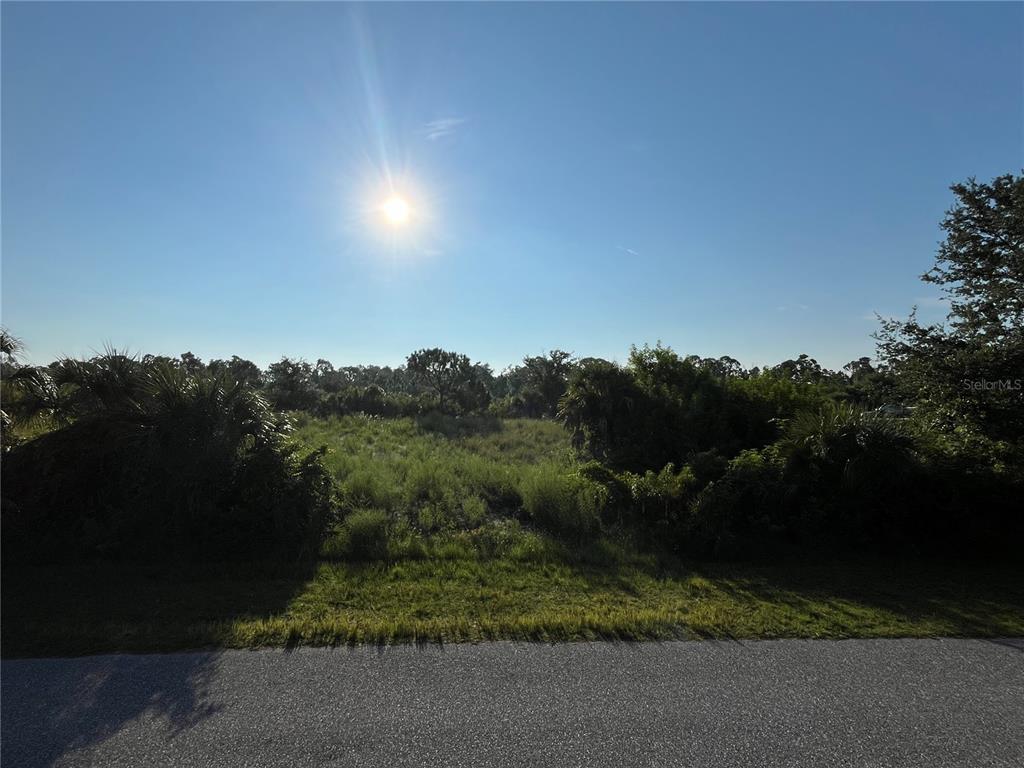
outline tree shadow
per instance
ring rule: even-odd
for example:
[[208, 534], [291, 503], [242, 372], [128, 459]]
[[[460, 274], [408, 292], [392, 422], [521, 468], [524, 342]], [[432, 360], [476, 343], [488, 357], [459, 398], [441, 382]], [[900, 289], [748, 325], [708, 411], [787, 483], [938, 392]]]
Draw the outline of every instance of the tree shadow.
[[[580, 562], [570, 563], [574, 574], [592, 590], [617, 592], [628, 598], [644, 598], [635, 575], [658, 581], [665, 579], [687, 585], [687, 593], [679, 596], [686, 607], [705, 601], [731, 607], [740, 613], [761, 611], [767, 605], [782, 624], [772, 621], [772, 631], [786, 633], [785, 625], [801, 637], [810, 629], [838, 637], [875, 632], [880, 636], [905, 634], [913, 625], [932, 628], [938, 635], [987, 638], [1024, 651], [1024, 640], [1017, 639], [1024, 614], [1024, 581], [1015, 565], [998, 564], [837, 560], [833, 561], [759, 563], [755, 562], [631, 562], [624, 568]], [[684, 627], [689, 636], [723, 639], [732, 637], [730, 620], [703, 625], [698, 615]]]
[[996, 634], [1012, 634], [1024, 609], [1024, 590], [1019, 575], [1012, 567], [984, 567], [968, 564], [948, 564], [933, 562], [838, 562], [823, 563], [736, 567], [711, 565], [697, 566], [694, 572], [712, 579], [716, 587], [741, 604], [771, 603], [786, 606], [798, 614], [819, 617], [823, 609], [841, 621], [847, 618], [851, 624], [863, 624], [864, 618], [857, 608], [886, 612], [897, 619], [938, 622], [946, 635], [990, 637]]
[[422, 431], [441, 435], [450, 439], [493, 434], [502, 431], [504, 427], [502, 420], [498, 417], [486, 414], [480, 414], [456, 416], [435, 411], [430, 411], [416, 417], [415, 422], [418, 428]]
[[[221, 645], [236, 620], [267, 618], [282, 614], [315, 574], [316, 564], [158, 564], [96, 562], [3, 569], [2, 762], [3, 766], [50, 766], [71, 751], [88, 748], [109, 739], [128, 723], [139, 718], [158, 718], [170, 740], [214, 714], [208, 686], [217, 670], [219, 653], [211, 651], [159, 655], [151, 651], [192, 650]], [[149, 655], [122, 655], [143, 650]], [[81, 658], [38, 658], [73, 655]]]
[[993, 644], [1002, 646], [1012, 648], [1024, 654], [1024, 638], [991, 638], [986, 641]]
[[193, 650], [223, 645], [224, 632], [235, 620], [267, 618], [283, 613], [314, 576], [317, 563], [152, 564], [95, 562], [79, 564], [4, 568], [3, 576], [3, 657], [45, 657], [127, 652]]
[[3, 701], [1, 762], [5, 765], [41, 768], [53, 765], [70, 752], [89, 748], [110, 738], [128, 723], [141, 717], [152, 717], [164, 722], [169, 740], [213, 715], [217, 708], [209, 701], [209, 683], [216, 671], [218, 654], [214, 652], [164, 655], [114, 655], [69, 659], [24, 659], [3, 661], [0, 685]]

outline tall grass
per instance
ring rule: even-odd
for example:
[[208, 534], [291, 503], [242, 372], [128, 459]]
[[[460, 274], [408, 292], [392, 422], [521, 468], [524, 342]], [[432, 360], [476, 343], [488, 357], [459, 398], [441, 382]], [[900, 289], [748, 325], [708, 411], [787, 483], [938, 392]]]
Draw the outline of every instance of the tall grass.
[[512, 419], [500, 424], [500, 428], [449, 437], [439, 430], [426, 430], [410, 418], [386, 420], [357, 415], [321, 420], [305, 418], [296, 421], [295, 437], [311, 446], [326, 445], [325, 464], [340, 486], [343, 502], [347, 508], [372, 507], [393, 511], [404, 511], [430, 505], [454, 514], [483, 500], [489, 512], [505, 516], [522, 506], [518, 488], [525, 470], [542, 466], [553, 472], [568, 472], [573, 461], [567, 434], [557, 423]]
[[[385, 419], [355, 415], [320, 420], [304, 417], [296, 419], [295, 438], [312, 446], [324, 445], [329, 449], [323, 461], [337, 483], [346, 520], [326, 547], [325, 553], [357, 559], [406, 556], [459, 557], [500, 556], [532, 558], [568, 556], [564, 545], [576, 546], [598, 533], [602, 487], [576, 476], [568, 435], [559, 424], [536, 420], [459, 419], [434, 415], [428, 418]], [[366, 546], [356, 542], [372, 518], [374, 536], [388, 538], [388, 546]], [[560, 542], [550, 540], [546, 534], [554, 535]]]
[[576, 475], [569, 475], [544, 467], [531, 470], [524, 475], [520, 488], [525, 512], [538, 527], [573, 541], [581, 542], [595, 535], [600, 529], [600, 513], [605, 501], [603, 488]]

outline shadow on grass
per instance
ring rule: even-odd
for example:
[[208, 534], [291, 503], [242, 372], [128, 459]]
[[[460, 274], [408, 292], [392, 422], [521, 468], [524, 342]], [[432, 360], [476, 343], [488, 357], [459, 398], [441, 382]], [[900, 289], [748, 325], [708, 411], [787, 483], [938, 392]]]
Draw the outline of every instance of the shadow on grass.
[[90, 748], [112, 737], [126, 724], [142, 716], [158, 718], [172, 738], [210, 717], [217, 710], [208, 700], [209, 681], [216, 672], [218, 653], [137, 656], [129, 655], [99, 656], [82, 659], [35, 659], [7, 660], [3, 662], [2, 685], [3, 708], [1, 761], [4, 765], [40, 767], [55, 765], [70, 752]]
[[228, 626], [236, 619], [268, 618], [283, 612], [314, 576], [317, 564], [276, 564], [154, 565], [96, 563], [61, 566], [4, 568], [2, 585], [3, 617], [2, 655], [6, 658], [129, 652], [191, 650], [209, 646], [216, 633], [212, 628]]
[[475, 415], [455, 416], [435, 411], [431, 411], [415, 417], [415, 423], [420, 430], [441, 435], [450, 439], [482, 435], [487, 435], [503, 431], [504, 425], [500, 418], [488, 415]]
[[894, 620], [936, 624], [944, 635], [988, 637], [1001, 633], [1014, 634], [1024, 625], [1024, 581], [1012, 566], [1003, 563], [987, 567], [924, 561], [903, 562], [838, 562], [832, 563], [795, 564], [774, 566], [729, 566], [718, 564], [697, 566], [694, 572], [714, 581], [715, 586], [738, 603], [753, 606], [766, 603], [785, 606], [802, 615], [821, 615], [825, 610], [842, 625], [845, 618], [849, 624], [864, 623], [863, 609], [877, 613], [881, 622], [887, 614]]
[[5, 568], [3, 575], [2, 765], [51, 766], [71, 751], [89, 748], [113, 736], [128, 722], [147, 715], [163, 721], [171, 739], [215, 713], [206, 693], [219, 661], [217, 651], [166, 655], [107, 655], [84, 658], [12, 658], [200, 648], [209, 645], [218, 626], [229, 626], [235, 619], [268, 617], [281, 613], [312, 577], [316, 566], [151, 566], [99, 563], [62, 566]]

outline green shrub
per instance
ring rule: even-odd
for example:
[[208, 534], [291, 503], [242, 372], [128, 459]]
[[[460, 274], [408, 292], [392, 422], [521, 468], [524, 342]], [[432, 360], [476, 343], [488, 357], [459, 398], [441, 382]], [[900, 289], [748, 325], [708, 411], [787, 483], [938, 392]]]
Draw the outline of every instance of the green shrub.
[[475, 548], [482, 559], [496, 559], [509, 555], [515, 546], [521, 543], [527, 535], [518, 520], [505, 519], [490, 522], [473, 529], [466, 534], [467, 538]]
[[599, 360], [583, 361], [573, 372], [559, 410], [559, 417], [572, 432], [575, 446], [613, 468], [641, 472], [671, 463], [681, 464], [694, 454], [716, 450], [728, 457], [740, 450], [764, 446], [778, 437], [780, 423], [801, 408], [824, 401], [827, 388], [817, 384], [791, 382], [775, 374], [753, 375], [741, 371], [736, 361], [734, 370], [691, 357], [684, 358], [662, 345], [632, 349], [627, 367]]
[[579, 541], [594, 535], [599, 530], [600, 513], [605, 497], [600, 486], [573, 476], [542, 468], [526, 474], [520, 486], [524, 510], [532, 522], [540, 528], [565, 537]]
[[802, 534], [835, 547], [856, 547], [907, 552], [919, 549], [932, 534], [925, 529], [934, 523], [926, 520], [915, 520], [929, 491], [914, 446], [914, 441], [903, 422], [842, 404], [828, 404], [817, 410], [801, 413], [789, 423], [785, 437], [778, 444], [779, 455], [785, 460], [785, 473], [789, 482], [799, 486], [814, 502], [801, 521]]
[[359, 509], [350, 513], [345, 517], [340, 533], [339, 553], [353, 560], [378, 560], [386, 558], [388, 554], [389, 534], [391, 526], [391, 518], [386, 511], [378, 509]]
[[458, 520], [446, 506], [427, 503], [415, 512], [418, 528], [427, 533], [432, 533], [442, 531], [450, 531], [458, 527]]
[[445, 463], [435, 460], [433, 461], [415, 461], [408, 469], [404, 483], [404, 501], [411, 506], [429, 504], [443, 507], [447, 509], [453, 506], [451, 497], [457, 486], [457, 482], [449, 467]]
[[399, 492], [384, 472], [372, 467], [361, 467], [348, 474], [341, 486], [341, 496], [343, 505], [348, 509], [356, 509], [362, 507], [373, 507], [387, 509], [395, 509], [399, 502]]
[[630, 517], [634, 523], [663, 530], [667, 533], [671, 529], [676, 527], [695, 491], [697, 483], [693, 472], [688, 466], [676, 471], [674, 464], [669, 463], [658, 472], [649, 470], [642, 474], [624, 473], [620, 476], [630, 493], [631, 512]]
[[24, 558], [116, 557], [124, 559], [185, 559], [314, 558], [333, 514], [333, 484], [322, 463], [323, 451], [303, 457], [285, 437], [286, 428], [256, 391], [222, 377], [196, 376], [164, 363], [148, 364], [112, 353], [87, 362], [64, 361], [56, 374], [68, 395], [68, 425], [19, 446], [4, 458], [3, 516], [5, 557]]
[[693, 502], [685, 530], [684, 548], [699, 555], [730, 558], [774, 554], [786, 548], [788, 528], [792, 515], [791, 498], [783, 480], [781, 463], [774, 458], [771, 452], [745, 451], [732, 460], [724, 476], [702, 489]]
[[521, 508], [522, 502], [517, 485], [514, 471], [509, 465], [470, 454], [466, 454], [459, 462], [459, 472], [466, 485], [466, 493], [472, 494], [485, 503], [486, 507], [496, 514], [511, 515]]
[[423, 537], [406, 519], [399, 519], [392, 525], [388, 538], [388, 559], [392, 561], [405, 560], [419, 560], [427, 557], [429, 552]]
[[474, 495], [463, 500], [462, 505], [462, 512], [466, 527], [471, 528], [475, 528], [481, 525], [485, 521], [488, 511], [486, 502], [482, 499]]
[[508, 552], [508, 557], [513, 560], [538, 564], [557, 563], [563, 562], [567, 559], [568, 555], [564, 546], [548, 537], [533, 531], [523, 531], [522, 536], [514, 542]]

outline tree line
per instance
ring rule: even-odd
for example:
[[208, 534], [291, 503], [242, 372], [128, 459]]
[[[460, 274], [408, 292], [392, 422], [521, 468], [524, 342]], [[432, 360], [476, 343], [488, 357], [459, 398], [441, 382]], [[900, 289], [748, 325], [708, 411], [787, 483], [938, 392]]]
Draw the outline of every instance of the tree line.
[[[38, 368], [19, 364], [17, 339], [5, 332], [0, 339], [3, 370], [4, 543], [32, 549], [99, 548], [157, 531], [170, 542], [217, 542], [220, 555], [245, 540], [240, 552], [312, 553], [331, 506], [330, 481], [314, 455], [299, 457], [285, 439], [287, 410], [322, 415], [418, 416], [437, 411], [457, 417], [482, 414], [558, 419], [567, 427], [582, 461], [572, 488], [587, 486], [587, 515], [567, 514], [566, 520], [600, 515], [603, 527], [625, 526], [639, 537], [703, 555], [732, 556], [850, 546], [902, 551], [995, 551], [1024, 532], [1019, 502], [1024, 496], [1024, 176], [1008, 174], [983, 183], [972, 179], [952, 187], [956, 200], [941, 224], [947, 235], [925, 280], [942, 288], [951, 303], [946, 323], [922, 324], [913, 313], [905, 320], [883, 320], [877, 334], [877, 364], [863, 357], [834, 372], [805, 355], [762, 369], [745, 369], [734, 358], [686, 356], [660, 344], [633, 348], [625, 365], [554, 349], [498, 373], [460, 353], [436, 348], [415, 351], [399, 367], [347, 366], [283, 358], [264, 369], [241, 357], [203, 362], [188, 351], [177, 358], [107, 354], [85, 361], [65, 359]], [[575, 510], [575, 491], [555, 494]]]
[[[306, 411], [319, 416], [361, 413], [377, 416], [408, 416], [437, 411], [455, 416], [486, 413], [506, 417], [554, 418], [575, 374], [624, 367], [599, 358], [578, 358], [558, 348], [541, 355], [528, 357], [496, 374], [488, 364], [471, 361], [467, 355], [439, 348], [415, 350], [401, 366], [356, 365], [335, 367], [329, 360], [319, 359], [315, 363], [284, 357], [262, 370], [255, 362], [236, 356], [204, 362], [190, 351], [174, 357], [147, 354], [138, 358], [142, 366], [168, 366], [190, 375], [216, 377], [251, 388], [263, 394], [275, 409], [282, 411]], [[745, 369], [732, 357], [704, 358], [691, 354], [682, 361], [705, 379], [719, 381], [781, 382], [815, 387], [833, 397], [873, 408], [894, 397], [893, 377], [874, 367], [867, 356], [851, 362], [838, 372], [823, 367], [814, 359], [804, 354], [774, 366]], [[63, 370], [79, 361], [61, 360], [33, 369], [30, 377], [17, 360], [18, 340], [4, 331], [8, 351], [0, 362], [8, 379], [21, 370], [18, 393], [12, 393], [13, 408], [57, 415], [66, 409]]]

